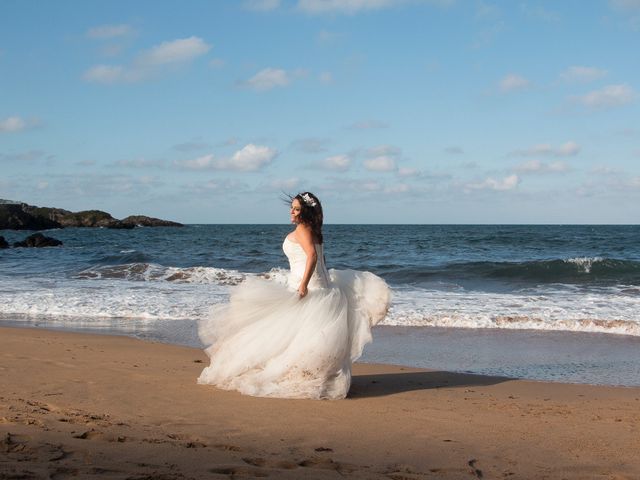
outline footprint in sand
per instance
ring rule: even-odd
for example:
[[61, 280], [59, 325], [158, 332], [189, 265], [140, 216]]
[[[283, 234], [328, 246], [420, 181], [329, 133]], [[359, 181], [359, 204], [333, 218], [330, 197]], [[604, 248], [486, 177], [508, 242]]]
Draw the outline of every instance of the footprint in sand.
[[477, 460], [476, 459], [472, 459], [468, 461], [468, 465], [471, 469], [472, 473], [473, 474], [478, 478], [483, 478], [483, 473], [480, 469], [476, 467]]
[[91, 440], [101, 438], [105, 435], [101, 432], [97, 431], [93, 429], [82, 432], [83, 433], [73, 435], [73, 438], [86, 440], [85, 439]]
[[203, 448], [207, 447], [207, 444], [199, 438], [187, 435], [181, 434], [175, 434], [171, 433], [166, 435], [168, 438], [182, 442], [182, 445], [187, 448]]
[[301, 467], [319, 469], [334, 470], [341, 474], [353, 472], [355, 468], [351, 465], [337, 462], [330, 458], [318, 457], [311, 457], [298, 462], [298, 465]]
[[75, 468], [63, 467], [59, 467], [49, 472], [49, 478], [52, 480], [60, 480], [78, 476], [79, 471]]
[[31, 450], [27, 443], [32, 439], [25, 435], [14, 434], [7, 432], [0, 440], [0, 451], [3, 451], [5, 453], [20, 453], [25, 452]]
[[242, 460], [246, 463], [253, 466], [260, 467], [266, 467], [276, 469], [284, 469], [289, 470], [298, 468], [298, 465], [296, 463], [284, 460], [270, 460], [262, 458], [255, 458], [243, 457]]
[[240, 452], [242, 449], [239, 447], [234, 445], [224, 444], [215, 444], [217, 445], [212, 445], [213, 448], [220, 450], [227, 451]]
[[210, 473], [213, 473], [226, 475], [230, 475], [233, 477], [239, 476], [260, 477], [266, 477], [270, 475], [268, 473], [258, 468], [252, 468], [244, 466], [230, 465], [232, 466], [220, 466], [209, 470]]
[[333, 450], [332, 448], [324, 447], [318, 447], [314, 449], [317, 452], [333, 452]]
[[[413, 466], [404, 464], [397, 464], [390, 467], [390, 471], [386, 472], [386, 476], [393, 480], [415, 480], [420, 479], [424, 477], [425, 473], [421, 472]], [[437, 469], [433, 469], [429, 471], [432, 473], [437, 473], [441, 470]]]

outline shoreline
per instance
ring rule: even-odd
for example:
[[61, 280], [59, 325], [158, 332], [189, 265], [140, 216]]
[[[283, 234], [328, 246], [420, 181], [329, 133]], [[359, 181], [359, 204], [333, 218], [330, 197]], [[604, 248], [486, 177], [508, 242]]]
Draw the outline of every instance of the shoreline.
[[208, 359], [201, 349], [149, 342], [126, 337], [25, 328], [0, 328], [0, 368], [3, 384], [0, 407], [0, 474], [30, 478], [82, 476], [92, 478], [227, 478], [237, 476], [270, 476], [274, 478], [387, 478], [397, 479], [438, 478], [603, 478], [630, 479], [640, 475], [640, 461], [635, 454], [640, 448], [640, 387], [618, 387], [539, 382], [376, 364], [355, 364], [350, 397], [337, 401], [295, 400], [250, 397], [196, 384], [195, 380]]
[[[414, 368], [440, 369], [454, 372], [574, 384], [640, 387], [640, 337], [626, 335], [586, 332], [492, 329], [487, 328], [477, 329], [449, 327], [409, 327], [377, 325], [373, 330], [374, 342], [367, 345], [358, 363], [384, 364]], [[104, 319], [90, 320], [78, 324], [74, 327], [67, 323], [36, 316], [32, 321], [0, 319], [0, 327], [43, 329], [64, 332], [123, 336], [142, 340], [202, 349], [203, 345], [198, 337], [196, 321], [160, 321]]]

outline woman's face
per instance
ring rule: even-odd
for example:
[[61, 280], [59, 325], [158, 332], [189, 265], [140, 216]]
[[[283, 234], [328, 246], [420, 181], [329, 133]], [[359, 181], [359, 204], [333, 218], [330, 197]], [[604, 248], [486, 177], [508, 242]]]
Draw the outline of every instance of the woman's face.
[[290, 215], [291, 219], [291, 223], [295, 223], [295, 224], [299, 223], [298, 218], [301, 212], [301, 205], [299, 200], [295, 198], [294, 198], [291, 204]]

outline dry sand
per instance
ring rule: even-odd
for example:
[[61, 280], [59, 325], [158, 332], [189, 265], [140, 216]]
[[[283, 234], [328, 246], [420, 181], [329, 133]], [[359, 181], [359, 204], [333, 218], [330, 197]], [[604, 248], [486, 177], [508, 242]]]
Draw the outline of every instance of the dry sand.
[[67, 333], [33, 329], [0, 328], [0, 479], [63, 478], [68, 477], [118, 479], [247, 478], [299, 479], [303, 478], [424, 479], [428, 478], [589, 479], [640, 479], [640, 388], [603, 387], [535, 382], [379, 365], [356, 364], [350, 398], [338, 401], [290, 400], [255, 398], [196, 384], [196, 379], [207, 360], [204, 352], [191, 348], [146, 342], [124, 337]]

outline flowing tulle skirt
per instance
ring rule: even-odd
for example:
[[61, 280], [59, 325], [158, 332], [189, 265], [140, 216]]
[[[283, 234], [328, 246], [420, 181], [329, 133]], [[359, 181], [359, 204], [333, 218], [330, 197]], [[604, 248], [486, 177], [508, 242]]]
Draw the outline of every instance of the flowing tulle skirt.
[[385, 282], [374, 274], [349, 270], [330, 270], [330, 287], [310, 290], [305, 298], [300, 299], [296, 292], [277, 282], [256, 277], [249, 277], [233, 291], [228, 304], [214, 308], [210, 317], [200, 324], [199, 333], [212, 363], [202, 371], [197, 383], [211, 384], [223, 389], [236, 390], [249, 395], [291, 398], [337, 399], [346, 397], [351, 381], [351, 364], [360, 356], [365, 345], [371, 341], [371, 327], [384, 318], [389, 304], [390, 292]]

